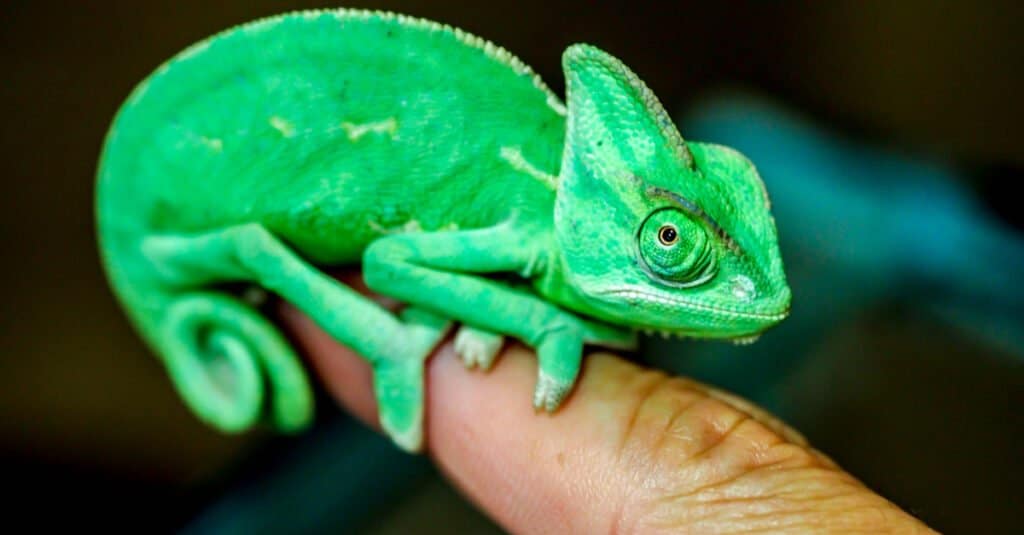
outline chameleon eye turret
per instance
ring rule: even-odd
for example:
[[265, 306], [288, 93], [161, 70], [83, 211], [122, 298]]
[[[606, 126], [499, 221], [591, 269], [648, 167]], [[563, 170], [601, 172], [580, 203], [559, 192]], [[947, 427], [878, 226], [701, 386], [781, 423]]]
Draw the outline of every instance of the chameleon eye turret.
[[713, 242], [708, 236], [707, 231], [702, 225], [683, 212], [672, 208], [657, 210], [644, 222], [638, 239], [641, 259], [655, 281], [672, 286], [681, 288], [697, 286], [710, 280], [715, 274], [715, 254]]

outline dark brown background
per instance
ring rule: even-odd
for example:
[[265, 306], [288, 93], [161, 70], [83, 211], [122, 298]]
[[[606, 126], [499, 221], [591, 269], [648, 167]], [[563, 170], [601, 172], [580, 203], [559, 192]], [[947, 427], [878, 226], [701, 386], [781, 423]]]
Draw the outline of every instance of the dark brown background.
[[[0, 107], [0, 186], [0, 278], [7, 294], [0, 308], [0, 462], [9, 489], [20, 489], [27, 510], [44, 512], [34, 519], [93, 511], [145, 511], [152, 526], [173, 526], [205, 497], [198, 490], [265, 440], [260, 433], [225, 438], [202, 426], [185, 411], [160, 368], [129, 329], [107, 290], [96, 258], [91, 201], [96, 158], [110, 118], [130, 89], [159, 63], [192, 42], [239, 22], [315, 4], [298, 1], [6, 2], [0, 10]], [[941, 153], [964, 169], [972, 187], [1009, 222], [1020, 225], [1019, 197], [1009, 195], [1011, 185], [1020, 186], [1024, 151], [1020, 130], [1024, 84], [1024, 15], [1009, 2], [672, 2], [553, 2], [390, 1], [348, 3], [352, 6], [391, 9], [446, 22], [500, 43], [534, 67], [560, 92], [559, 52], [569, 43], [588, 40], [615, 54], [638, 72], [670, 108], [679, 109], [698, 93], [727, 84], [755, 88], [812, 113], [831, 126], [864, 139]], [[810, 429], [811, 439], [885, 494], [946, 530], [966, 530], [980, 522], [984, 532], [1008, 528], [1021, 503], [1020, 408], [1020, 366], [1012, 365], [1010, 382], [993, 380], [986, 373], [1006, 375], [1005, 367], [953, 335], [934, 335], [926, 324], [879, 330], [869, 317], [866, 328], [854, 326], [832, 345], [861, 344], [886, 357], [870, 364], [842, 364], [863, 389], [879, 388], [894, 395], [899, 420], [876, 407], [846, 403], [829, 417], [878, 423], [878, 451], [843, 451], [842, 424]], [[942, 417], [916, 401], [935, 382], [949, 385], [963, 378], [966, 385], [950, 403], [978, 425], [965, 437], [961, 428], [917, 428], [915, 413], [931, 423]], [[931, 350], [949, 357], [934, 359], [914, 359]], [[889, 435], [911, 443], [886, 444]]]

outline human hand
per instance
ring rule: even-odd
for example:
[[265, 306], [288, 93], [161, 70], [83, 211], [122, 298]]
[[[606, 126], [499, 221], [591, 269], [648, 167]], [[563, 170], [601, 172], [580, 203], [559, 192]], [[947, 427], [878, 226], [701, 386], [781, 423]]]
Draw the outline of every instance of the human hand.
[[[508, 531], [516, 533], [693, 532], [842, 532], [928, 531], [927, 527], [866, 487], [807, 444], [802, 437], [766, 412], [738, 398], [688, 380], [645, 369], [606, 353], [588, 354], [576, 389], [555, 414], [536, 413], [530, 404], [537, 362], [529, 349], [515, 343], [505, 349], [490, 372], [469, 371], [457, 360], [450, 340], [442, 344], [427, 364], [426, 442], [428, 453], [465, 494]], [[363, 421], [378, 425], [369, 364], [333, 340], [295, 309], [283, 304], [280, 316], [329, 393]], [[345, 280], [354, 287], [362, 287], [350, 277]]]

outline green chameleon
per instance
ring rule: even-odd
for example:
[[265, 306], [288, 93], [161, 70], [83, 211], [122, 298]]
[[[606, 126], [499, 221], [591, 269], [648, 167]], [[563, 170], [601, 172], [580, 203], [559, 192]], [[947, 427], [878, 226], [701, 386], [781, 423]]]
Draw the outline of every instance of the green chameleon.
[[[99, 168], [96, 205], [101, 253], [113, 288], [140, 333], [162, 358], [179, 392], [200, 418], [225, 431], [242, 431], [264, 416], [282, 430], [300, 429], [312, 419], [312, 394], [300, 360], [278, 330], [228, 283], [250, 283], [280, 295], [371, 363], [382, 428], [405, 450], [421, 448], [425, 360], [457, 319], [455, 350], [469, 367], [489, 368], [506, 335], [536, 347], [540, 369], [533, 400], [536, 408], [554, 412], [576, 382], [585, 343], [629, 349], [638, 329], [683, 336], [748, 341], [786, 316], [791, 302], [766, 191], [752, 163], [728, 147], [684, 141], [652, 92], [620, 61], [589, 45], [571, 45], [562, 57], [567, 87], [565, 104], [521, 61], [490, 42], [438, 23], [382, 12], [338, 10], [291, 13], [240, 26], [194, 45], [164, 64], [136, 88], [118, 113], [106, 139]], [[399, 315], [392, 314], [316, 267], [359, 263], [370, 289], [409, 304]]]

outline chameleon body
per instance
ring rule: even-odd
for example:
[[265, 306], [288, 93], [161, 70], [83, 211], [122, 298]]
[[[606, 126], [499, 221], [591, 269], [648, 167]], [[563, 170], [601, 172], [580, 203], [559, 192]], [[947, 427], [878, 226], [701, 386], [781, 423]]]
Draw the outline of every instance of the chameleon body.
[[[225, 288], [225, 283], [246, 282], [279, 294], [372, 364], [382, 426], [401, 447], [415, 451], [422, 443], [423, 361], [456, 320], [455, 349], [467, 364], [487, 369], [507, 335], [536, 347], [540, 367], [533, 405], [549, 411], [556, 409], [576, 381], [584, 343], [629, 348], [639, 328], [702, 338], [749, 339], [787, 316], [790, 300], [764, 187], [750, 162], [730, 148], [684, 141], [650, 90], [621, 62], [592, 46], [575, 45], [565, 50], [566, 105], [522, 62], [489, 42], [441, 24], [389, 13], [337, 10], [287, 14], [234, 28], [186, 49], [139, 84], [117, 114], [106, 140], [98, 172], [97, 211], [100, 248], [111, 284], [138, 330], [160, 356], [187, 404], [204, 420], [228, 432], [246, 429], [264, 416], [283, 430], [301, 429], [311, 418], [312, 395], [300, 361], [278, 330], [251, 305]], [[390, 313], [322, 272], [321, 267], [361, 263], [367, 286], [409, 305], [398, 315]]]

